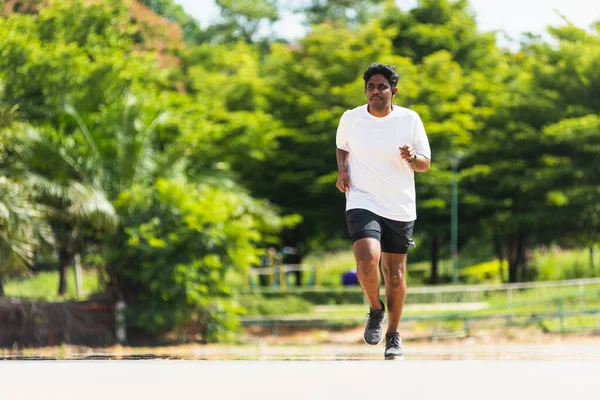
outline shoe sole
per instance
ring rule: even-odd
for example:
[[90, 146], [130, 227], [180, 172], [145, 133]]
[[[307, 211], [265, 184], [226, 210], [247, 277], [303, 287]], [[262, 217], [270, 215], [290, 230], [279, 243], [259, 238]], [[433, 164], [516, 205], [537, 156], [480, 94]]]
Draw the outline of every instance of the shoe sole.
[[388, 355], [390, 356], [385, 356], [385, 360], [403, 360], [405, 359], [404, 355], [396, 356], [398, 355]]
[[379, 342], [375, 343], [371, 343], [367, 342], [367, 341], [363, 335], [363, 339], [366, 344], [371, 345], [377, 345], [381, 344], [383, 340], [383, 335]]

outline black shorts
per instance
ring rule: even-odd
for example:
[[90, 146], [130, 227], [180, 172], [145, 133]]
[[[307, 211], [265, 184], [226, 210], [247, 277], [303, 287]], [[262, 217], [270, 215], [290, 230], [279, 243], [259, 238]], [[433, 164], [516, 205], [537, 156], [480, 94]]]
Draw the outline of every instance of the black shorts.
[[407, 222], [391, 220], [380, 216], [370, 211], [363, 209], [352, 209], [346, 211], [346, 220], [349, 236], [352, 242], [365, 238], [373, 238], [379, 241], [381, 245], [382, 252], [401, 254], [407, 254], [409, 247], [416, 247], [412, 239], [414, 225], [414, 221]]

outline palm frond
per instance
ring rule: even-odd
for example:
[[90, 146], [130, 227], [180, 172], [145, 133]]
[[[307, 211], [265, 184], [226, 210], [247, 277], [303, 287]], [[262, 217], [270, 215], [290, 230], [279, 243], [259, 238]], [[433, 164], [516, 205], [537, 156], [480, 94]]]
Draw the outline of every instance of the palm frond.
[[10, 211], [5, 203], [2, 202], [2, 199], [0, 199], [0, 221], [8, 220], [10, 216]]
[[64, 185], [38, 174], [30, 172], [26, 172], [24, 176], [24, 184], [29, 187], [37, 198], [53, 198], [58, 200], [63, 203], [69, 202], [70, 200], [68, 191]]
[[[0, 179], [0, 265], [12, 272], [21, 272], [33, 262], [35, 251], [40, 242], [39, 232], [43, 232], [47, 235], [46, 231], [49, 227], [43, 218], [43, 214], [37, 205], [31, 202], [26, 188], [20, 184], [10, 180], [2, 175]], [[53, 242], [51, 235], [46, 237], [49, 243]]]
[[17, 112], [19, 107], [18, 103], [9, 108], [4, 106], [0, 106], [0, 128], [4, 129], [11, 126], [17, 118]]
[[32, 157], [44, 160], [48, 163], [56, 163], [54, 170], [58, 170], [62, 171], [66, 178], [72, 178], [91, 182], [92, 178], [85, 164], [80, 162], [81, 157], [76, 154], [70, 154], [75, 152], [72, 147], [64, 143], [57, 143], [42, 135], [35, 143], [35, 151]]
[[94, 155], [98, 159], [100, 159], [100, 153], [96, 144], [87, 126], [79, 114], [74, 106], [70, 104], [66, 104], [64, 107], [65, 111], [75, 119], [77, 123], [85, 137]]
[[0, 234], [0, 264], [3, 264], [6, 268], [12, 272], [23, 272], [32, 264], [35, 252], [35, 245], [27, 238], [20, 238], [13, 235], [4, 234]]
[[164, 122], [168, 116], [168, 112], [159, 112], [152, 120], [147, 127], [140, 127], [138, 150], [135, 158], [134, 159], [133, 173], [131, 183], [135, 182], [147, 172], [154, 171], [156, 164], [153, 158], [153, 153], [150, 138], [156, 126]]
[[118, 216], [112, 204], [107, 198], [102, 190], [89, 187], [77, 182], [73, 182], [69, 189], [71, 196], [75, 201], [67, 210], [70, 215], [80, 221], [88, 221], [100, 229], [111, 229], [117, 226], [118, 222]]

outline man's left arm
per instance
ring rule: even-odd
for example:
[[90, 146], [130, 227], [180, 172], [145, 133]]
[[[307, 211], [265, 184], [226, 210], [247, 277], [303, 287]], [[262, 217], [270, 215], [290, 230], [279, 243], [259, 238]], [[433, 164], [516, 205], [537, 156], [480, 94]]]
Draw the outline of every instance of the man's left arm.
[[431, 161], [431, 160], [422, 155], [418, 154], [416, 154], [416, 156], [413, 161], [409, 163], [414, 171], [419, 172], [426, 172], [430, 169]]
[[399, 148], [401, 157], [407, 162], [415, 172], [426, 172], [430, 169], [431, 161], [430, 159], [421, 154], [417, 154], [413, 146], [411, 145], [406, 145]]

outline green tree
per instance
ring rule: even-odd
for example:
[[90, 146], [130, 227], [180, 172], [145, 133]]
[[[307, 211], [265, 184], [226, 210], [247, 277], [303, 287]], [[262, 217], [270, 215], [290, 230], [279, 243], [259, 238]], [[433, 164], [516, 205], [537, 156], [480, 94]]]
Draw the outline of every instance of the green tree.
[[114, 226], [116, 218], [113, 210], [105, 195], [84, 168], [86, 159], [92, 152], [90, 144], [87, 140], [78, 140], [72, 133], [78, 122], [65, 113], [65, 103], [76, 103], [79, 111], [90, 116], [98, 113], [103, 104], [110, 104], [120, 97], [124, 88], [136, 85], [150, 86], [149, 80], [156, 84], [161, 74], [152, 69], [153, 64], [147, 54], [130, 53], [133, 45], [126, 32], [128, 17], [126, 4], [115, 1], [87, 5], [79, 0], [66, 2], [51, 1], [36, 14], [28, 15], [14, 14], [0, 21], [0, 35], [3, 39], [0, 77], [4, 83], [4, 97], [7, 103], [18, 104], [24, 118], [39, 129], [40, 138], [26, 163], [38, 174], [35, 184], [37, 200], [54, 210], [50, 216], [57, 241], [60, 277], [59, 293], [66, 291], [66, 271], [76, 252], [83, 251], [85, 243], [93, 239], [86, 236], [95, 228]]
[[[567, 237], [572, 243], [591, 231], [582, 227], [588, 221], [593, 221], [594, 193], [583, 189], [587, 185], [594, 185], [593, 170], [584, 167], [588, 162], [578, 160], [579, 152], [586, 154], [587, 149], [594, 148], [595, 142], [588, 132], [593, 129], [600, 106], [594, 93], [600, 81], [597, 70], [599, 63], [598, 36], [596, 32], [589, 33], [570, 25], [548, 29], [558, 42], [557, 46], [538, 41], [524, 43], [521, 52], [511, 56], [511, 69], [501, 104], [466, 162], [464, 183], [482, 218], [483, 229], [494, 235], [498, 252], [506, 254], [509, 264], [509, 278], [511, 282], [532, 278], [526, 268], [526, 250], [535, 245], [552, 243]], [[587, 209], [585, 216], [568, 205]], [[575, 223], [571, 219], [576, 215], [586, 219]], [[572, 127], [577, 123], [582, 123], [578, 130]], [[589, 201], [589, 207], [583, 207]]]
[[156, 60], [150, 52], [136, 52], [130, 33], [136, 30], [130, 23], [126, 4], [119, 1], [85, 3], [81, 0], [51, 1], [35, 15], [14, 14], [0, 20], [0, 77], [4, 85], [4, 96], [9, 103], [18, 104], [22, 115], [33, 125], [51, 124], [57, 129], [63, 124], [64, 108], [65, 103], [77, 104], [81, 113], [97, 112], [102, 104], [108, 104], [121, 97], [123, 92], [133, 85], [149, 88], [169, 84], [167, 72], [158, 69]]
[[[231, 326], [237, 307], [213, 308], [213, 298], [227, 296], [241, 282], [244, 269], [257, 262], [261, 244], [275, 241], [278, 230], [294, 222], [294, 218], [281, 218], [272, 205], [252, 198], [233, 180], [239, 176], [227, 171], [231, 165], [241, 166], [245, 160], [258, 160], [274, 149], [273, 138], [283, 133], [279, 123], [266, 113], [253, 110], [266, 108], [264, 84], [247, 75], [250, 67], [258, 77], [258, 62], [253, 49], [239, 43], [239, 53], [230, 58], [225, 47], [216, 52], [206, 45], [196, 53], [209, 58], [190, 72], [188, 88], [178, 87], [173, 77], [184, 72], [168, 65], [161, 69], [152, 46], [146, 44], [138, 25], [145, 23], [138, 14], [133, 19], [125, 2], [114, 1], [88, 4], [77, 0], [67, 2], [49, 1], [35, 14], [11, 15], [0, 21], [1, 53], [0, 78], [4, 84], [4, 102], [20, 105], [24, 117], [40, 135], [31, 145], [31, 152], [21, 159], [33, 181], [31, 199], [50, 210], [44, 221], [53, 228], [62, 276], [76, 253], [81, 253], [90, 262], [99, 262], [115, 294], [126, 299], [139, 317], [132, 321], [144, 330], [155, 333], [201, 317], [209, 340], [221, 336], [223, 326]], [[11, 207], [25, 200], [6, 195], [2, 201]], [[214, 90], [227, 89], [228, 94], [213, 103]], [[34, 244], [31, 229], [19, 237], [27, 239], [30, 250]], [[20, 193], [16, 183], [11, 174], [11, 193]], [[237, 87], [227, 80], [233, 76], [238, 82]], [[57, 56], [69, 61], [66, 67]], [[26, 226], [24, 216], [18, 226]], [[192, 96], [183, 92], [190, 88]]]
[[80, 168], [69, 145], [63, 146], [61, 140], [65, 137], [48, 128], [40, 131], [39, 135], [29, 143], [30, 150], [21, 160], [27, 167], [27, 184], [33, 198], [48, 210], [45, 219], [52, 229], [58, 256], [59, 282], [58, 292], [60, 296], [66, 293], [66, 279], [68, 267], [72, 265], [76, 253], [84, 252], [88, 242], [96, 240], [96, 233], [112, 229], [117, 225], [117, 217], [113, 207], [103, 192]]
[[0, 167], [0, 296], [4, 296], [3, 277], [23, 274], [32, 263], [37, 250], [44, 247], [50, 247], [55, 243], [50, 227], [45, 219], [50, 211], [42, 204], [36, 202], [33, 189], [31, 183], [34, 179], [23, 160], [35, 135], [32, 129], [26, 124], [17, 120], [15, 107], [8, 108], [0, 106]]
[[431, 266], [430, 279], [431, 283], [438, 283], [438, 263], [442, 246], [448, 243], [450, 238], [452, 163], [459, 163], [459, 157], [464, 157], [468, 152], [474, 136], [483, 128], [487, 117], [491, 112], [490, 106], [486, 106], [485, 97], [475, 89], [479, 85], [490, 84], [488, 79], [481, 74], [474, 73], [466, 74], [449, 52], [442, 50], [425, 57], [420, 67], [420, 73], [413, 79], [419, 90], [414, 98], [405, 101], [404, 105], [418, 112], [424, 123], [432, 150], [432, 167], [427, 174], [417, 176], [418, 213], [420, 217], [417, 222], [418, 230], [429, 245]]
[[[208, 162], [204, 170], [185, 154], [179, 138], [189, 140], [202, 115], [192, 114], [193, 104], [186, 96], [166, 96], [163, 102], [148, 92], [137, 97], [131, 94], [116, 103], [104, 107], [99, 114], [87, 119], [71, 108], [70, 113], [80, 126], [70, 139], [79, 142], [76, 147], [86, 162], [84, 169], [116, 206], [121, 224], [114, 234], [105, 235], [109, 250], [102, 258], [114, 293], [129, 303], [135, 326], [154, 334], [188, 323], [199, 321], [209, 329], [204, 334], [207, 339], [214, 340], [223, 336], [223, 329], [235, 327], [237, 307], [233, 304], [222, 309], [213, 308], [216, 297], [230, 296], [234, 287], [243, 283], [240, 277], [248, 266], [258, 263], [259, 245], [293, 219], [281, 219], [272, 206], [247, 196], [242, 188], [223, 174], [219, 177]], [[203, 141], [209, 146], [197, 151], [198, 160], [202, 160], [201, 150], [209, 157], [216, 138]], [[179, 136], [171, 140], [168, 136], [175, 130]], [[230, 275], [239, 277], [231, 284]], [[232, 301], [221, 299], [221, 305]]]
[[242, 283], [245, 271], [252, 265], [256, 265], [260, 254], [257, 244], [264, 240], [266, 235], [275, 234], [285, 222], [265, 203], [252, 199], [235, 182], [223, 180], [219, 183], [193, 184], [181, 178], [173, 179], [158, 178], [153, 186], [135, 186], [121, 193], [116, 204], [127, 225], [114, 239], [113, 252], [108, 256], [107, 265], [119, 290], [131, 306], [131, 316], [137, 326], [151, 333], [160, 333], [182, 325], [198, 322], [205, 328], [204, 337], [210, 341], [224, 338], [227, 330], [235, 329], [237, 322], [235, 315], [241, 312], [241, 307], [230, 298], [235, 291], [235, 282]]
[[381, 11], [381, 5], [385, 0], [308, 0], [294, 11], [302, 13], [306, 16], [306, 22], [310, 25], [316, 25], [324, 23], [335, 23], [344, 26], [359, 26], [368, 22], [369, 19]]
[[600, 142], [598, 133], [600, 129], [600, 116], [596, 114], [591, 114], [584, 117], [565, 119], [544, 129], [544, 140], [552, 143], [555, 149], [554, 155], [544, 158], [548, 167], [543, 178], [550, 180], [554, 187], [549, 189], [546, 195], [546, 201], [556, 217], [547, 223], [540, 232], [544, 242], [550, 242], [558, 238], [564, 243], [571, 245], [584, 245], [591, 246], [600, 240], [600, 181], [598, 177], [599, 169], [596, 163], [590, 162], [600, 149]]
[[[15, 120], [13, 116], [16, 106], [7, 112], [4, 108], [1, 112], [2, 145], [0, 168], [3, 176], [2, 189], [2, 202], [5, 209], [3, 264], [14, 272], [23, 272], [24, 268], [32, 263], [37, 250], [47, 248], [51, 245], [57, 248], [59, 255], [59, 294], [64, 294], [66, 290], [66, 268], [72, 259], [66, 258], [73, 245], [74, 233], [80, 230], [82, 223], [75, 224], [74, 221], [87, 222], [96, 226], [114, 225], [115, 219], [114, 210], [101, 193], [75, 180], [73, 175], [52, 175], [63, 168], [70, 168], [69, 159], [59, 150], [54, 147], [29, 125]], [[70, 224], [75, 225], [74, 229], [68, 230], [64, 228]]]
[[257, 46], [239, 42], [234, 44], [217, 46], [205, 45], [196, 47], [183, 57], [188, 73], [189, 91], [194, 101], [184, 101], [178, 106], [181, 131], [177, 146], [183, 156], [189, 159], [189, 173], [194, 174], [213, 168], [230, 169], [239, 173], [244, 181], [255, 179], [251, 170], [262, 164], [266, 157], [277, 154], [277, 138], [284, 136], [288, 133], [284, 128], [282, 123], [271, 114], [271, 106], [268, 98], [272, 90], [270, 80], [265, 76], [261, 66], [261, 57]]
[[418, 0], [417, 6], [407, 11], [402, 11], [394, 1], [387, 1], [385, 11], [381, 14], [383, 28], [394, 28], [396, 33], [393, 38], [394, 51], [398, 54], [412, 59], [416, 64], [420, 64], [428, 56], [442, 50], [449, 52], [454, 60], [464, 69], [488, 72], [490, 68], [494, 68], [501, 59], [497, 46], [494, 33], [488, 33], [480, 32], [474, 14], [470, 11], [468, 0]]
[[216, 4], [220, 9], [221, 18], [206, 29], [206, 37], [213, 43], [225, 43], [234, 42], [241, 40], [247, 43], [251, 43], [256, 42], [260, 39], [257, 35], [262, 27], [270, 25], [279, 19], [279, 13], [277, 5], [277, 0], [216, 0]]

